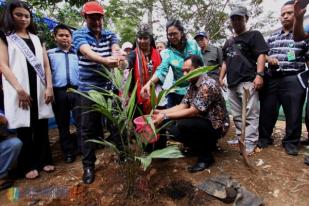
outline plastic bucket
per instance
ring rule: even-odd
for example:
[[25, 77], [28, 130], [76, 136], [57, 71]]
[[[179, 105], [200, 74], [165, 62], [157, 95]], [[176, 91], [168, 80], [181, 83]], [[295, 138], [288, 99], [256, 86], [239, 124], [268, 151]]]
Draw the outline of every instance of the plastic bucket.
[[140, 116], [136, 118], [133, 121], [135, 125], [135, 131], [140, 134], [142, 138], [144, 138], [145, 141], [149, 143], [153, 143], [157, 141], [160, 137], [160, 135], [158, 133], [157, 136], [154, 136], [153, 131], [150, 125], [147, 123], [146, 116]]

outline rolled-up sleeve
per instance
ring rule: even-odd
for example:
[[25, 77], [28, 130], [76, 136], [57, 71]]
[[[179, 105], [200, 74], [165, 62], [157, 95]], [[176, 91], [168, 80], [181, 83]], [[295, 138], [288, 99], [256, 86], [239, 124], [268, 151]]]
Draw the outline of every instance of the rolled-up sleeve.
[[165, 51], [164, 49], [161, 53], [162, 62], [161, 63], [156, 70], [156, 75], [160, 80], [162, 84], [165, 80], [167, 74], [169, 70], [170, 64], [170, 55], [167, 49]]

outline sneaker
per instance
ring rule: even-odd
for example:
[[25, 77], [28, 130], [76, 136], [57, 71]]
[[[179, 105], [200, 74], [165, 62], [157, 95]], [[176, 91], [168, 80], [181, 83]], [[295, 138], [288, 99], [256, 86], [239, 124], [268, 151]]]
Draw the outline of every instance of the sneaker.
[[231, 145], [235, 145], [239, 143], [239, 138], [238, 137], [234, 137], [232, 140], [228, 140], [227, 143]]

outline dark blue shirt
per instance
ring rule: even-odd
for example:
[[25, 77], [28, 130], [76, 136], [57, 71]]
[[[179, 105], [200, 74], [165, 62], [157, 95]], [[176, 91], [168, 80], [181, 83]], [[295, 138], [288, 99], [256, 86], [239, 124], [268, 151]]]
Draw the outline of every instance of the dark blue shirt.
[[80, 47], [85, 44], [88, 44], [92, 50], [102, 57], [107, 57], [112, 55], [112, 51], [111, 49], [113, 44], [118, 44], [118, 40], [115, 34], [109, 31], [102, 29], [101, 33], [101, 37], [98, 41], [94, 34], [86, 27], [73, 32], [73, 43], [78, 52], [79, 64], [79, 91], [88, 91], [97, 87], [103, 88], [107, 90], [113, 90], [114, 88], [111, 82], [98, 73], [97, 71], [104, 72], [104, 67], [101, 65], [88, 59], [79, 52]]

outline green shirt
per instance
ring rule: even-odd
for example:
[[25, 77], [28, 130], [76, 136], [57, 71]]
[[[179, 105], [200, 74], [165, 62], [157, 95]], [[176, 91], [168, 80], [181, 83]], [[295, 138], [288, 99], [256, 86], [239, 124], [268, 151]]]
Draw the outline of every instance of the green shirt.
[[[190, 56], [193, 55], [198, 55], [202, 57], [202, 55], [200, 49], [197, 44], [195, 40], [187, 40], [187, 42], [184, 50], [181, 52], [172, 47], [169, 47], [161, 52], [162, 61], [156, 71], [156, 75], [160, 80], [162, 85], [171, 66], [173, 72], [174, 78], [173, 83], [177, 80], [183, 76], [182, 67], [185, 59]], [[184, 85], [180, 87], [180, 86], [175, 88], [175, 93], [181, 95], [185, 95], [187, 92], [187, 88], [189, 84]]]

